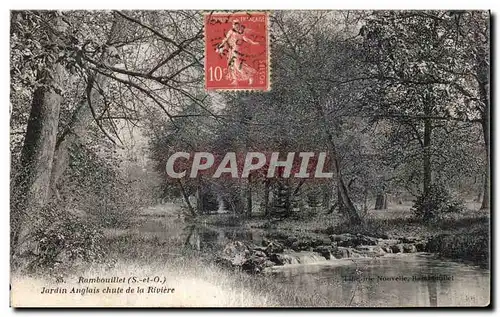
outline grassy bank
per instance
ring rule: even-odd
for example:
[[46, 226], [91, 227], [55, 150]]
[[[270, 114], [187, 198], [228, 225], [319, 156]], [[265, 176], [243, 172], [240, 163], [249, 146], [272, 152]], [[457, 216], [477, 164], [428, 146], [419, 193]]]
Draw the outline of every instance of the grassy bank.
[[[132, 275], [140, 277], [151, 277], [158, 276], [167, 279], [166, 287], [175, 289], [173, 294], [115, 294], [111, 295], [85, 294], [44, 295], [40, 294], [42, 287], [57, 287], [55, 280], [39, 277], [22, 277], [14, 276], [12, 283], [13, 294], [19, 295], [12, 298], [12, 305], [16, 306], [21, 303], [25, 306], [120, 306], [143, 307], [185, 307], [264, 306], [271, 305], [270, 299], [262, 292], [258, 292], [258, 288], [252, 289], [241, 287], [230, 274], [214, 267], [210, 267], [190, 259], [185, 258], [181, 261], [175, 260], [160, 261], [159, 259], [145, 260], [129, 260], [121, 259], [110, 267], [103, 265], [93, 265], [89, 268], [74, 270], [70, 276], [64, 278], [70, 281], [63, 286], [69, 289], [73, 287], [81, 288], [97, 286], [102, 290], [107, 287], [114, 288], [119, 284], [80, 284], [76, 283], [77, 278], [81, 276], [86, 278], [105, 277], [128, 277]], [[138, 285], [146, 289], [150, 286], [165, 286], [154, 283], [141, 283], [133, 286], [134, 290]]]
[[[61, 307], [68, 306], [111, 306], [148, 307], [248, 307], [339, 306], [348, 304], [338, 303], [332, 299], [305, 293], [293, 286], [278, 284], [270, 275], [252, 275], [239, 271], [232, 271], [214, 264], [213, 254], [194, 250], [185, 244], [185, 235], [181, 222], [173, 211], [160, 208], [155, 212], [146, 213], [148, 221], [140, 217], [132, 227], [120, 229], [109, 229], [105, 231], [105, 241], [106, 255], [103, 263], [76, 263], [71, 266], [60, 267], [27, 275], [14, 272], [11, 279], [11, 286], [13, 290], [12, 305]], [[84, 288], [88, 286], [92, 288], [94, 284], [77, 284], [79, 276], [87, 278], [104, 277], [152, 277], [157, 276], [166, 278], [166, 285], [157, 285], [153, 283], [140, 283], [133, 286], [162, 286], [176, 289], [173, 294], [114, 294], [110, 295], [94, 294], [41, 294], [43, 287]], [[129, 286], [121, 284], [98, 284], [101, 289], [108, 287]], [[60, 285], [56, 281], [62, 277], [66, 282]]]
[[[65, 288], [70, 289], [74, 287], [78, 288], [93, 287], [94, 284], [80, 284], [76, 283], [77, 278], [81, 276], [86, 278], [105, 277], [128, 277], [132, 275], [142, 277], [155, 276], [166, 277], [166, 286], [176, 290], [171, 294], [148, 294], [144, 295], [132, 294], [116, 294], [103, 296], [98, 294], [48, 294], [40, 294], [43, 287], [50, 287], [54, 288], [62, 284], [56, 284], [54, 278], [27, 276], [22, 277], [14, 275], [12, 279], [12, 290], [15, 295], [12, 299], [12, 305], [16, 307], [21, 304], [25, 306], [120, 306], [143, 307], [255, 307], [332, 305], [333, 303], [316, 298], [311, 294], [302, 294], [298, 291], [290, 288], [278, 288], [269, 277], [259, 276], [251, 276], [244, 273], [228, 271], [197, 259], [184, 257], [180, 259], [170, 259], [132, 260], [126, 261], [122, 258], [111, 267], [104, 265], [93, 265], [89, 268], [76, 270], [69, 276], [65, 278], [68, 282], [64, 284]], [[117, 287], [117, 284], [99, 284], [100, 289]], [[137, 285], [147, 288], [149, 285], [158, 286], [154, 283], [142, 283]]]
[[[253, 275], [220, 267], [214, 264], [214, 254], [209, 251], [196, 251], [186, 242], [189, 238], [189, 223], [178, 217], [178, 211], [175, 206], [165, 206], [146, 210], [127, 228], [105, 230], [103, 245], [107, 248], [103, 263], [77, 263], [70, 267], [58, 267], [49, 271], [30, 275], [12, 274], [12, 288], [17, 297], [12, 297], [12, 305], [17, 306], [21, 301], [24, 306], [60, 306], [75, 305], [86, 306], [189, 307], [249, 307], [340, 306], [349, 305], [321, 295], [303, 292], [297, 284], [283, 285], [268, 275]], [[451, 258], [483, 261], [488, 258], [489, 224], [489, 213], [469, 211], [440, 218], [429, 224], [416, 220], [405, 206], [397, 206], [401, 209], [392, 209], [385, 211], [369, 211], [362, 226], [350, 226], [345, 224], [339, 215], [318, 213], [314, 216], [301, 217], [272, 221], [259, 217], [244, 219], [229, 215], [214, 215], [197, 217], [196, 222], [209, 226], [233, 226], [239, 231], [256, 228], [296, 235], [325, 237], [331, 233], [360, 233], [380, 237], [429, 237], [435, 252]], [[169, 288], [175, 288], [175, 294], [150, 294], [145, 295], [129, 294], [103, 295], [89, 294], [40, 295], [42, 287], [57, 287], [56, 278], [65, 278], [65, 288], [92, 286], [75, 283], [80, 276], [88, 278], [120, 276], [165, 277]], [[136, 286], [158, 286], [154, 284], [142, 283]], [[101, 283], [100, 287], [117, 287]], [[342, 287], [333, 283], [330, 287]]]
[[[295, 286], [278, 284], [272, 276], [266, 275], [252, 275], [238, 270], [232, 271], [215, 264], [214, 253], [193, 250], [192, 248], [179, 244], [179, 240], [172, 240], [168, 242], [154, 235], [146, 236], [128, 233], [120, 236], [110, 237], [108, 243], [111, 257], [119, 259], [135, 259], [131, 264], [118, 262], [116, 267], [124, 271], [134, 272], [147, 270], [151, 274], [163, 274], [173, 279], [175, 285], [180, 288], [185, 289], [187, 284], [193, 287], [185, 291], [191, 294], [181, 302], [181, 306], [217, 306], [240, 307], [255, 307], [334, 306], [340, 306], [348, 304], [336, 302], [329, 298], [323, 298], [313, 294], [304, 293]], [[176, 302], [170, 302], [169, 305], [178, 306]]]
[[324, 237], [330, 234], [352, 233], [385, 238], [421, 238], [431, 240], [432, 251], [440, 254], [445, 257], [458, 260], [470, 260], [483, 264], [488, 261], [489, 255], [490, 217], [489, 210], [478, 211], [478, 205], [469, 202], [464, 212], [444, 214], [428, 222], [416, 218], [411, 210], [412, 202], [407, 202], [403, 204], [391, 205], [385, 210], [369, 210], [364, 217], [363, 223], [359, 225], [353, 225], [346, 223], [338, 213], [328, 214], [320, 211], [315, 214], [296, 215], [286, 219], [276, 220], [269, 220], [258, 214], [251, 219], [238, 218], [233, 215], [211, 215], [201, 217], [198, 221], [208, 225], [237, 226], [249, 229], [258, 228], [299, 237]]

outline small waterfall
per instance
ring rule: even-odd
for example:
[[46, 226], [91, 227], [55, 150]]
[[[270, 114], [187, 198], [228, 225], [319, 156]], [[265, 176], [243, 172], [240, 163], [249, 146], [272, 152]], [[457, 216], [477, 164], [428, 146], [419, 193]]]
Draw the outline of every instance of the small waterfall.
[[309, 264], [328, 261], [326, 258], [315, 252], [304, 251], [300, 252], [294, 252], [282, 255], [285, 261], [285, 263], [290, 264]]
[[357, 250], [353, 248], [341, 248], [337, 251], [330, 255], [329, 259], [325, 258], [325, 256], [317, 252], [308, 251], [292, 252], [282, 254], [284, 264], [295, 264], [293, 265], [302, 264], [311, 264], [323, 262], [335, 261], [340, 259], [353, 258], [367, 258], [372, 256], [364, 253], [361, 253]]

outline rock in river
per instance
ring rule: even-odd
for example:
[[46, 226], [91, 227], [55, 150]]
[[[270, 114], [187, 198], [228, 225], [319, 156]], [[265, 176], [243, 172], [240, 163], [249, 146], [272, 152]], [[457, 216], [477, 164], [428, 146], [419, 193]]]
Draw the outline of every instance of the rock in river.
[[330, 238], [332, 242], [336, 242], [338, 246], [345, 247], [355, 247], [361, 245], [377, 245], [378, 241], [376, 238], [360, 234], [356, 234], [356, 235], [348, 233], [343, 233], [345, 234], [334, 235], [330, 235]]
[[356, 250], [360, 252], [360, 253], [370, 257], [376, 257], [383, 256], [387, 253], [383, 250], [383, 248], [379, 246], [371, 246], [364, 245], [356, 247]]
[[406, 243], [404, 245], [403, 243], [403, 248], [405, 253], [413, 253], [417, 252], [417, 249], [415, 245], [414, 244]]
[[287, 263], [290, 263], [290, 260], [286, 258], [283, 254], [276, 253], [269, 255], [269, 260], [275, 263], [275, 265], [281, 266]]
[[284, 250], [284, 246], [280, 243], [276, 241], [271, 241], [273, 242], [268, 243], [266, 247], [266, 254], [271, 255], [269, 254], [276, 253], [282, 253]]
[[246, 260], [250, 253], [249, 248], [243, 243], [239, 241], [234, 241], [227, 244], [217, 258], [218, 262], [224, 265], [231, 266], [241, 266]]
[[320, 254], [328, 260], [330, 260], [332, 255], [331, 255], [334, 250], [332, 246], [330, 245], [324, 245], [320, 246], [318, 246], [312, 250]]
[[402, 253], [404, 252], [404, 248], [403, 244], [398, 244], [391, 246], [392, 252], [393, 253]]
[[268, 257], [262, 257], [252, 256], [249, 258], [243, 263], [242, 268], [244, 271], [255, 274], [260, 273], [267, 267], [270, 267], [276, 265], [271, 261], [266, 258]]

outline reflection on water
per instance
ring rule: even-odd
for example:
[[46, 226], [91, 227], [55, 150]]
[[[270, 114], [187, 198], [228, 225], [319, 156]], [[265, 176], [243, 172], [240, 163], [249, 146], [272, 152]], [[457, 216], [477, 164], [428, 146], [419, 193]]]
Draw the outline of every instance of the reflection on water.
[[185, 242], [185, 246], [196, 250], [219, 249], [223, 248], [224, 245], [232, 241], [251, 241], [257, 245], [261, 243], [263, 236], [263, 232], [259, 231], [242, 230], [241, 228], [234, 227], [230, 227], [222, 229], [218, 228], [210, 228], [205, 226], [195, 225], [190, 225], [184, 228], [184, 232], [187, 236]]
[[280, 268], [271, 273], [279, 282], [290, 286], [301, 292], [305, 292], [330, 299], [342, 305], [355, 306], [383, 306], [390, 307], [413, 306], [483, 306], [489, 304], [489, 294], [490, 276], [489, 271], [478, 267], [439, 259], [431, 255], [411, 254], [389, 256], [381, 258], [372, 258], [348, 260], [339, 260], [311, 265], [301, 265]]

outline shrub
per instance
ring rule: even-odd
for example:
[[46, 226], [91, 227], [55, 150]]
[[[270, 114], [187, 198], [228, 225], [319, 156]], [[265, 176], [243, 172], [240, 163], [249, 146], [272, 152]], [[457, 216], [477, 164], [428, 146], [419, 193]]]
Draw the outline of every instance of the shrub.
[[442, 256], [455, 259], [470, 260], [478, 264], [487, 264], [490, 253], [490, 237], [488, 224], [481, 224], [480, 226], [471, 230], [468, 229], [458, 233], [450, 234], [441, 234], [430, 239], [428, 245], [428, 252], [437, 252]]
[[70, 148], [70, 160], [69, 165], [60, 181], [58, 191], [62, 200], [58, 203], [61, 208], [82, 210], [92, 217], [104, 227], [126, 227], [130, 225], [130, 220], [137, 214], [141, 207], [152, 203], [151, 193], [154, 188], [148, 187], [153, 180], [149, 175], [145, 175], [141, 168], [132, 164], [121, 164], [118, 160], [119, 155], [110, 158], [107, 152], [112, 150], [102, 150], [106, 155], [102, 154], [98, 155], [100, 151], [89, 146], [76, 143]]
[[446, 187], [440, 184], [435, 184], [430, 187], [428, 192], [417, 197], [413, 206], [412, 210], [417, 217], [427, 220], [434, 218], [439, 215], [445, 213], [455, 213], [463, 211], [465, 208], [464, 202], [451, 194], [446, 188]]
[[41, 218], [33, 232], [32, 237], [36, 247], [30, 267], [32, 270], [41, 269], [52, 269], [58, 265], [62, 264], [70, 267], [76, 261], [95, 262], [103, 259], [104, 251], [102, 242], [104, 239], [103, 233], [97, 225], [88, 221], [88, 219], [82, 219], [65, 211], [50, 206], [45, 208]]

